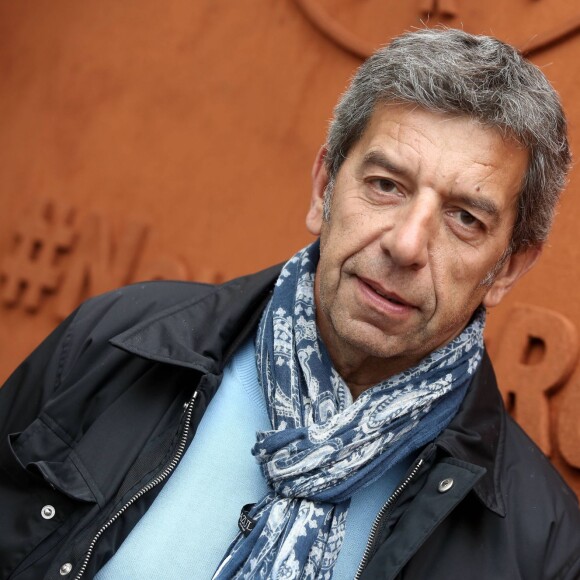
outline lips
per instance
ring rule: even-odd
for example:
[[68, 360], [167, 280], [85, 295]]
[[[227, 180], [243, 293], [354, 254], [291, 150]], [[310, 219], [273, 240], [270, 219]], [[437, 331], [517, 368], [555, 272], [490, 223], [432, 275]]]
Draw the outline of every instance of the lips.
[[386, 289], [377, 282], [372, 280], [361, 277], [359, 277], [359, 280], [377, 295], [391, 304], [406, 308], [416, 308], [415, 305], [407, 301], [397, 294]]

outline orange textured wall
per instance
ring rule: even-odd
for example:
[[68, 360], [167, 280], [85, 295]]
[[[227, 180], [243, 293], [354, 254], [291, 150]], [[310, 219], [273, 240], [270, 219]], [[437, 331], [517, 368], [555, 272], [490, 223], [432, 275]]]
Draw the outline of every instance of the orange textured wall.
[[[313, 0], [195, 0], [150, 0], [0, 1], [0, 355], [0, 381], [82, 298], [132, 281], [154, 278], [218, 280], [233, 277], [281, 261], [310, 240], [303, 224], [309, 193], [309, 171], [337, 97], [364, 56], [396, 34], [415, 26], [444, 24], [499, 36], [528, 52], [559, 90], [570, 119], [572, 149], [580, 151], [579, 7], [568, 0], [491, 0], [483, 4], [454, 0], [385, 1]], [[540, 264], [490, 317], [487, 337], [507, 401], [515, 414], [580, 494], [580, 375], [577, 332], [580, 327], [580, 306], [575, 290], [580, 283], [580, 247], [577, 243], [580, 178], [576, 170], [565, 195], [550, 243]]]

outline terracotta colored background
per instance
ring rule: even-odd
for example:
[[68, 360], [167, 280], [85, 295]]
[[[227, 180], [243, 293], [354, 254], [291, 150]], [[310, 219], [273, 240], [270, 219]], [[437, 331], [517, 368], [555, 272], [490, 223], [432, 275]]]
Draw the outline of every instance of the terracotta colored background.
[[[335, 101], [363, 56], [405, 29], [440, 23], [474, 32], [491, 33], [527, 51], [559, 90], [569, 117], [573, 150], [580, 150], [579, 3], [571, 0], [490, 0], [478, 3], [461, 0], [235, 0], [82, 0], [0, 0], [0, 381], [83, 298], [128, 282], [154, 278], [227, 279], [281, 261], [311, 240], [302, 224], [308, 206], [310, 165], [323, 138]], [[573, 174], [550, 241], [540, 264], [490, 317], [487, 339], [506, 398], [516, 417], [580, 494], [580, 366], [578, 362], [580, 255], [578, 236], [580, 172]]]

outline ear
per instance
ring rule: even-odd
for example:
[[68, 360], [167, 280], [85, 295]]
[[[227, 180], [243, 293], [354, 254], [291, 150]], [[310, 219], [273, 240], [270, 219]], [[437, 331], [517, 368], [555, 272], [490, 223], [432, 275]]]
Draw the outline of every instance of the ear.
[[312, 170], [312, 190], [310, 207], [306, 217], [306, 225], [309, 232], [316, 236], [320, 235], [321, 228], [323, 220], [323, 210], [324, 194], [329, 180], [325, 162], [325, 158], [327, 150], [325, 146], [319, 149], [314, 162]]
[[529, 270], [533, 267], [540, 255], [542, 250], [542, 245], [527, 248], [513, 254], [509, 257], [485, 295], [483, 301], [483, 305], [488, 308], [495, 306], [500, 303], [503, 298], [518, 280]]

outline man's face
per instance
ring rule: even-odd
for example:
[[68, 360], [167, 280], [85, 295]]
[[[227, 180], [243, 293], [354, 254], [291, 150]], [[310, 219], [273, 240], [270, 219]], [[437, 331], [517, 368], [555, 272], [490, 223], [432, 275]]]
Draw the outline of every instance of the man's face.
[[479, 304], [490, 306], [497, 304], [518, 277], [534, 263], [538, 248], [510, 256], [491, 284], [481, 285], [507, 248], [515, 218], [517, 197], [527, 165], [527, 152], [495, 130], [480, 125], [465, 117], [450, 117], [411, 107], [388, 105], [377, 108], [359, 142], [351, 150], [336, 176], [329, 221], [323, 220], [322, 200], [328, 177], [320, 154], [315, 164], [312, 206], [306, 219], [310, 232], [321, 237], [321, 255], [317, 270], [315, 289], [318, 327], [334, 362], [347, 382], [370, 385], [413, 364], [460, 333]]

